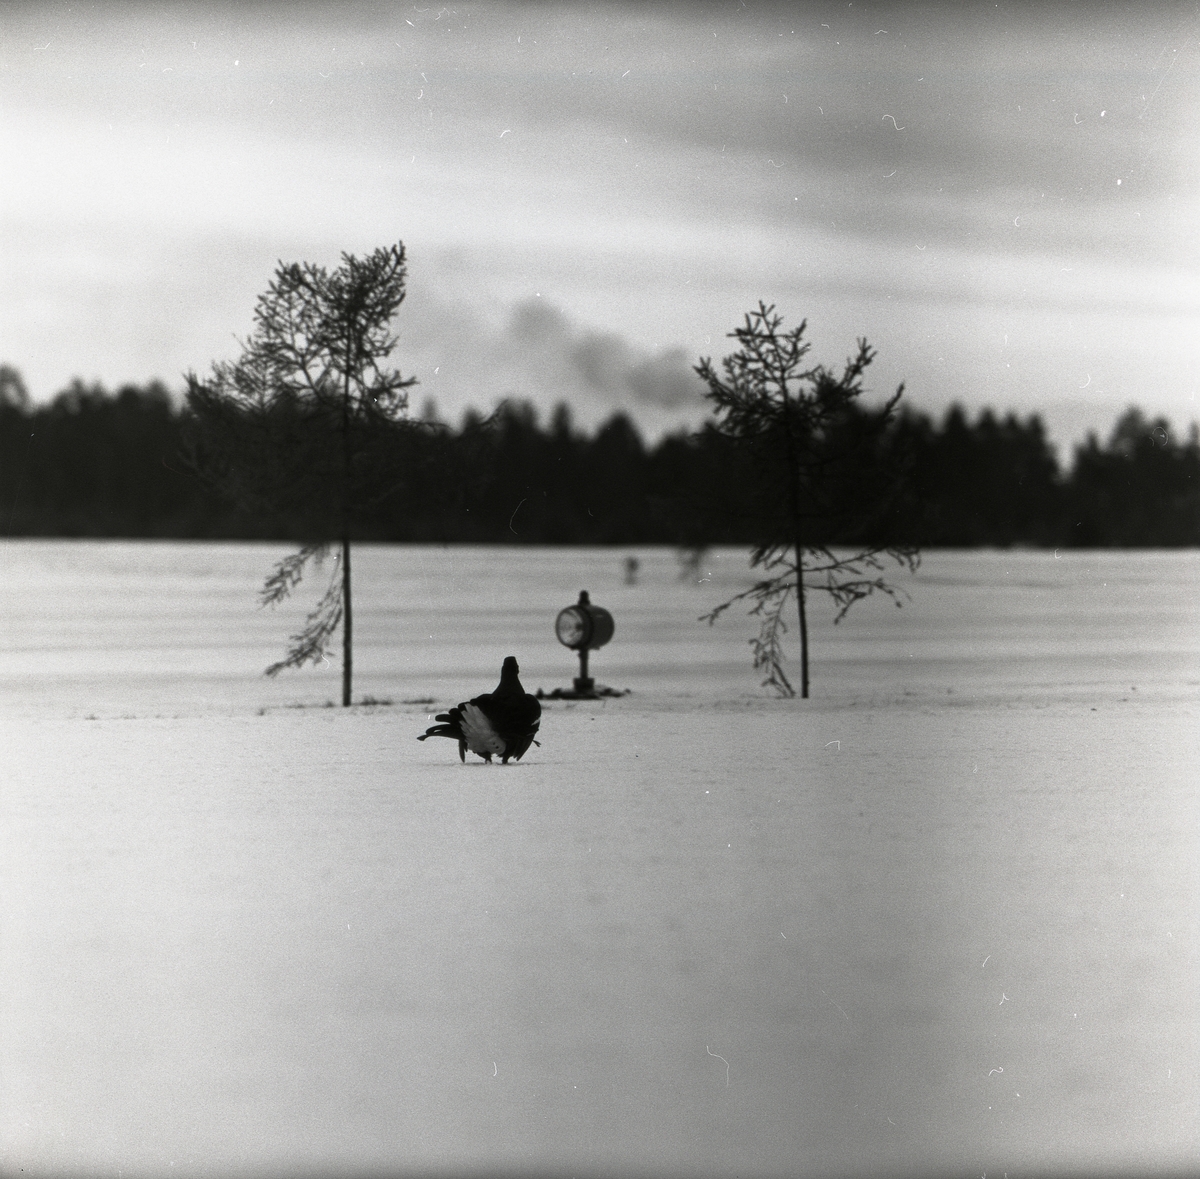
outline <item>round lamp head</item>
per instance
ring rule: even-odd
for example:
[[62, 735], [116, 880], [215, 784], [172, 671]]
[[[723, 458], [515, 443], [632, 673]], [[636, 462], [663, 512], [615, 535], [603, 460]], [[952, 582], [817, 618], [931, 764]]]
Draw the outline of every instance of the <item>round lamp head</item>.
[[556, 635], [560, 643], [572, 649], [579, 650], [588, 646], [592, 635], [592, 619], [586, 608], [579, 606], [572, 606], [564, 609], [558, 614], [555, 624]]

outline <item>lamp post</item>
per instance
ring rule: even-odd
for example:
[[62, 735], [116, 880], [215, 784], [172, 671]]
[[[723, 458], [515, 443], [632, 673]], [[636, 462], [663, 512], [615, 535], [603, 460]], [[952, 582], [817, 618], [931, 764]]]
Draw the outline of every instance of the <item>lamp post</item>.
[[555, 633], [560, 643], [578, 653], [581, 673], [573, 680], [572, 689], [555, 689], [547, 695], [539, 689], [538, 695], [545, 698], [567, 698], [584, 699], [624, 695], [629, 690], [619, 691], [602, 685], [598, 686], [588, 672], [589, 651], [598, 649], [608, 643], [614, 634], [615, 626], [611, 614], [606, 610], [591, 603], [588, 591], [580, 592], [579, 602], [560, 611], [555, 622]]

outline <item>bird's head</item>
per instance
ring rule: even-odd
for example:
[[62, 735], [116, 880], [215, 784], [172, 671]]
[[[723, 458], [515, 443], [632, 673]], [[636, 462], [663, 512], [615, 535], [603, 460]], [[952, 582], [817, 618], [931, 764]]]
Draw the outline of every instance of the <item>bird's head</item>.
[[519, 666], [516, 657], [510, 655], [503, 660], [502, 669], [502, 678], [516, 677], [519, 673]]

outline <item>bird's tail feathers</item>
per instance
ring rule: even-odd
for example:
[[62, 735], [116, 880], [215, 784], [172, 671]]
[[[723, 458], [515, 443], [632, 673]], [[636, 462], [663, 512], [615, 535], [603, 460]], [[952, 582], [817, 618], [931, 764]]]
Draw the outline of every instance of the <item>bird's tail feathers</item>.
[[449, 724], [432, 725], [424, 734], [419, 735], [417, 739], [422, 741], [431, 736], [444, 737], [461, 740], [462, 734], [460, 730], [455, 725]]

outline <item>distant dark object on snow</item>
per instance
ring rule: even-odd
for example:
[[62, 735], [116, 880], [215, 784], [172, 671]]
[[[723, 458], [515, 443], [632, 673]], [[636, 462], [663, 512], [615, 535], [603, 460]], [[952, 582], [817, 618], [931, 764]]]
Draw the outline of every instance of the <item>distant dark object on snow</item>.
[[519, 664], [513, 655], [503, 660], [500, 683], [493, 692], [480, 695], [435, 717], [438, 723], [417, 738], [422, 741], [431, 735], [458, 740], [460, 759], [465, 762], [465, 753], [469, 749], [490, 763], [493, 755], [501, 757], [503, 764], [511, 758], [519, 759], [533, 742], [540, 725], [541, 706], [537, 698], [525, 692], [519, 680]]
[[679, 580], [697, 584], [705, 579], [702, 572], [702, 564], [708, 552], [707, 546], [694, 544], [678, 548], [676, 556], [680, 570], [679, 575]]

